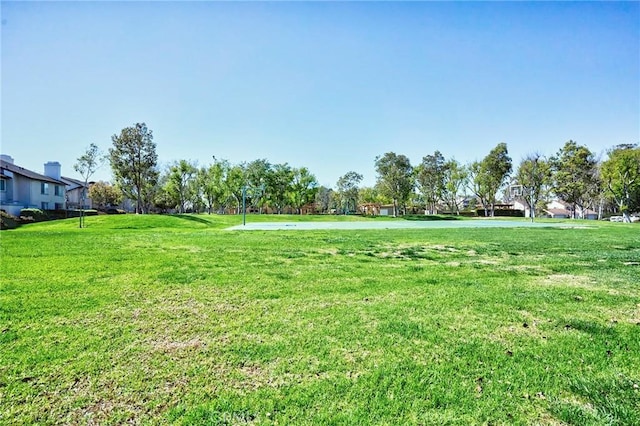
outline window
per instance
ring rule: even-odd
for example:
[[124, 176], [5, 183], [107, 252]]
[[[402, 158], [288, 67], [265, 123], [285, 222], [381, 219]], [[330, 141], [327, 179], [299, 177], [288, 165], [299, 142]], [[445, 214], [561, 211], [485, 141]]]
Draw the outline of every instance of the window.
[[64, 205], [61, 203], [55, 203], [55, 209], [58, 210], [62, 210], [64, 209]]
[[41, 185], [41, 194], [48, 195], [49, 193], [49, 184], [47, 183], [42, 182]]
[[62, 196], [62, 192], [61, 187], [60, 185], [55, 185], [55, 189], [54, 190], [55, 196]]
[[4, 179], [0, 179], [0, 191], [6, 191], [6, 180]]
[[49, 208], [49, 203], [47, 202], [42, 202], [41, 205], [41, 209], [44, 210], [48, 210]]

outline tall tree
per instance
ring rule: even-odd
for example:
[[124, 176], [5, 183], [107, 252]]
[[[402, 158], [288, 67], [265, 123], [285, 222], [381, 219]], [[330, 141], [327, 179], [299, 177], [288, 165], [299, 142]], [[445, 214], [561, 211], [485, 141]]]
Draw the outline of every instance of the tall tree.
[[147, 202], [144, 195], [148, 195], [148, 187], [156, 184], [158, 178], [156, 146], [153, 140], [152, 131], [148, 129], [145, 123], [137, 123], [133, 126], [124, 128], [119, 135], [112, 135], [113, 147], [109, 149], [109, 156], [111, 167], [117, 183], [122, 189], [126, 196], [136, 201], [136, 213], [144, 213]]
[[532, 220], [536, 215], [536, 208], [545, 196], [548, 188], [551, 183], [551, 166], [549, 162], [539, 154], [535, 153], [526, 156], [520, 163], [516, 172], [515, 182], [522, 187], [522, 193], [521, 197], [529, 208], [529, 213]]
[[226, 174], [225, 186], [227, 197], [235, 201], [236, 209], [236, 214], [241, 214], [242, 197], [243, 191], [246, 186], [245, 168], [244, 164], [240, 164], [231, 167]]
[[485, 212], [485, 216], [494, 216], [496, 199], [499, 190], [506, 182], [512, 170], [512, 161], [508, 154], [507, 144], [503, 143], [499, 143], [482, 161], [472, 163], [469, 168], [471, 179], [471, 188], [482, 204]]
[[450, 159], [444, 164], [443, 175], [443, 188], [442, 197], [447, 207], [451, 213], [459, 214], [460, 206], [460, 199], [461, 193], [467, 185], [468, 181], [468, 170], [455, 159]]
[[416, 175], [417, 186], [423, 197], [425, 204], [425, 214], [435, 214], [438, 202], [443, 198], [445, 174], [445, 166], [446, 160], [439, 151], [435, 151], [433, 155], [428, 155], [423, 158], [421, 163], [417, 166], [415, 171]]
[[317, 192], [315, 197], [316, 209], [321, 213], [328, 213], [332, 206], [333, 201], [332, 198], [333, 194], [333, 190], [324, 186], [320, 186]]
[[592, 152], [585, 146], [578, 145], [575, 141], [569, 140], [559, 151], [554, 158], [551, 159], [552, 169], [553, 191], [560, 199], [572, 205], [574, 218], [576, 213], [576, 207], [580, 207], [582, 211], [588, 202], [591, 191], [594, 186], [597, 174], [596, 169], [597, 162]]
[[624, 222], [631, 222], [630, 213], [636, 209], [640, 209], [640, 146], [636, 145], [625, 144], [614, 147], [608, 154], [608, 159], [603, 163], [601, 172], [603, 180], [613, 200], [622, 214]]
[[336, 186], [337, 190], [336, 194], [338, 202], [338, 209], [346, 214], [350, 211], [354, 211], [357, 209], [358, 201], [358, 186], [364, 177], [360, 174], [353, 171], [349, 171], [338, 179]]
[[381, 194], [387, 196], [393, 200], [394, 217], [397, 216], [397, 210], [398, 204], [404, 206], [414, 188], [414, 182], [413, 169], [408, 158], [403, 155], [398, 155], [393, 152], [389, 152], [381, 156], [376, 157], [375, 162], [376, 170], [378, 174], [377, 181]]
[[304, 167], [299, 168], [294, 168], [292, 172], [293, 173], [291, 187], [291, 201], [292, 205], [300, 215], [301, 212], [301, 207], [313, 202], [318, 189], [318, 183], [314, 175], [310, 173], [308, 169]]
[[97, 145], [91, 143], [83, 155], [79, 157], [74, 165], [74, 170], [82, 176], [84, 182], [81, 195], [80, 207], [80, 228], [82, 228], [84, 224], [84, 204], [87, 194], [89, 178], [94, 174], [104, 161], [104, 157]]
[[268, 176], [267, 189], [267, 196], [271, 206], [275, 208], [278, 214], [281, 214], [283, 210], [287, 205], [290, 200], [290, 197], [293, 180], [293, 169], [286, 163], [282, 164], [277, 164], [273, 166]]
[[185, 160], [181, 160], [177, 163], [170, 167], [167, 189], [172, 197], [176, 200], [179, 213], [184, 213], [187, 207], [187, 203], [192, 197], [192, 195], [195, 191], [195, 179], [197, 172], [197, 167], [192, 163]]
[[262, 208], [265, 201], [265, 190], [268, 178], [272, 165], [265, 159], [258, 159], [248, 163], [246, 167], [246, 172], [247, 198], [251, 207], [258, 208], [260, 213], [262, 212]]
[[207, 167], [202, 167], [198, 172], [197, 181], [209, 215], [217, 208], [221, 208], [225, 200], [226, 188], [225, 184], [226, 176], [230, 168], [228, 161], [224, 160], [216, 160], [213, 164]]

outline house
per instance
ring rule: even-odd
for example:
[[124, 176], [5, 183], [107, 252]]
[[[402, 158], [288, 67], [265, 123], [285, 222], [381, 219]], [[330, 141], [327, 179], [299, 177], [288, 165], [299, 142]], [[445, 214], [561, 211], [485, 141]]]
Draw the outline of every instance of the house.
[[65, 209], [65, 184], [60, 178], [61, 165], [57, 162], [49, 162], [44, 165], [44, 174], [40, 174], [16, 165], [12, 157], [2, 154], [0, 158], [0, 209], [10, 214], [18, 216], [23, 208], [36, 208], [44, 210]]
[[569, 210], [556, 208], [548, 208], [543, 211], [546, 213], [547, 217], [556, 219], [560, 218], [564, 219], [569, 218], [571, 217], [571, 213]]
[[548, 203], [547, 207], [544, 211], [549, 218], [577, 218], [593, 220], [598, 220], [598, 213], [590, 209], [577, 206], [573, 207], [572, 205], [561, 200], [555, 200]]
[[70, 177], [61, 176], [60, 180], [64, 182], [66, 186], [66, 200], [68, 209], [92, 209], [92, 201], [89, 197], [88, 194], [90, 186], [95, 182], [91, 181], [87, 183], [86, 188], [84, 182]]
[[512, 208], [515, 210], [523, 211], [524, 212], [523, 216], [526, 217], [531, 217], [531, 210], [528, 203], [525, 200], [521, 199], [516, 199], [513, 201]]

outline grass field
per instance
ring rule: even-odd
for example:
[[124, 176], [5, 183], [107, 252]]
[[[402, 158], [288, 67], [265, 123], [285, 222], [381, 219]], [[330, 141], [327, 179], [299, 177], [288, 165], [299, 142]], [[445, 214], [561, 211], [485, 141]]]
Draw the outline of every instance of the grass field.
[[[231, 232], [222, 229], [241, 222], [238, 216], [120, 216], [86, 217], [87, 229], [77, 229], [77, 220], [33, 224], [0, 233], [0, 424], [342, 424], [519, 424], [640, 425], [640, 225], [588, 222], [593, 228], [465, 229]], [[287, 216], [280, 220], [328, 220]]]

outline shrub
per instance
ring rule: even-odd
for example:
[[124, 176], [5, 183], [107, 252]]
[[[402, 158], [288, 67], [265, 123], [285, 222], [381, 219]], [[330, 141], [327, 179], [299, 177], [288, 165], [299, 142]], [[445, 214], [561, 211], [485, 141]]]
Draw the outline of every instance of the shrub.
[[20, 215], [20, 219], [24, 222], [39, 222], [49, 220], [49, 218], [46, 213], [39, 209], [33, 208], [26, 208], [21, 210]]
[[10, 229], [14, 229], [19, 226], [19, 223], [18, 218], [9, 214], [4, 211], [0, 211], [0, 230]]

